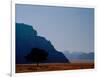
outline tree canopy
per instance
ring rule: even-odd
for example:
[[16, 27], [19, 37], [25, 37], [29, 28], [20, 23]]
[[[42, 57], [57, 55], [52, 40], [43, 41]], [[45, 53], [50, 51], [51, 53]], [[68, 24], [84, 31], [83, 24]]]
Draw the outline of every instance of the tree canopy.
[[45, 51], [45, 50], [37, 48], [32, 48], [31, 52], [28, 54], [27, 53], [26, 59], [31, 62], [36, 62], [38, 66], [39, 62], [43, 62], [43, 61], [47, 60], [48, 54], [49, 53]]

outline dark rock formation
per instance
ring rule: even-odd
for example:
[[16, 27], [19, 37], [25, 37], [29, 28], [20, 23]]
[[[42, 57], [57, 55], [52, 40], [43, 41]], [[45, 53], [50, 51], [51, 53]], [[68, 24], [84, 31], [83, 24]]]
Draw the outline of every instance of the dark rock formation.
[[34, 48], [38, 48], [43, 49], [47, 51], [49, 55], [48, 54], [48, 59], [44, 62], [47, 63], [69, 63], [69, 61], [64, 55], [64, 54], [56, 50], [53, 45], [52, 45], [50, 41], [46, 40], [46, 38], [41, 36], [39, 36], [37, 35], [37, 31], [33, 29], [33, 27], [32, 26], [21, 23], [16, 23], [16, 63], [19, 64], [25, 64], [29, 63], [25, 60], [25, 56], [29, 53], [30, 53], [31, 49]]

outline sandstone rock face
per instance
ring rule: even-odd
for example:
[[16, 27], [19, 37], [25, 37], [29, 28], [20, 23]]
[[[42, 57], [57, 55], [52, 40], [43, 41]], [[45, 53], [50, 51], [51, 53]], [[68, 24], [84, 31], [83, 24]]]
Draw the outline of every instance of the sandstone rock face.
[[15, 32], [16, 36], [16, 50], [15, 48], [16, 52], [16, 63], [19, 64], [26, 64], [30, 63], [26, 61], [28, 60], [25, 59], [25, 57], [29, 52], [30, 54], [31, 49], [34, 48], [38, 48], [43, 49], [47, 51], [49, 55], [48, 54], [48, 59], [44, 62], [47, 63], [69, 63], [69, 59], [68, 61], [67, 57], [64, 56], [64, 54], [56, 50], [53, 45], [52, 45], [50, 41], [46, 40], [46, 38], [41, 36], [39, 36], [37, 35], [37, 31], [33, 29], [33, 27], [29, 25], [21, 23], [16, 23], [16, 34]]

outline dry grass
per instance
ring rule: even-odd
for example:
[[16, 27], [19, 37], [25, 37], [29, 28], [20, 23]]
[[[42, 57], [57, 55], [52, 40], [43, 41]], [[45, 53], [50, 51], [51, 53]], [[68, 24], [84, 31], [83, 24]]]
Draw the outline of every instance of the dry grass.
[[82, 69], [89, 69], [94, 68], [94, 63], [69, 63], [71, 64], [63, 63], [51, 63], [53, 64], [49, 63], [51, 64], [47, 63], [49, 64], [39, 64], [38, 68], [36, 64], [16, 64], [16, 73], [20, 73], [29, 72], [34, 72], [47, 71], [51, 71], [64, 70], [69, 70]]

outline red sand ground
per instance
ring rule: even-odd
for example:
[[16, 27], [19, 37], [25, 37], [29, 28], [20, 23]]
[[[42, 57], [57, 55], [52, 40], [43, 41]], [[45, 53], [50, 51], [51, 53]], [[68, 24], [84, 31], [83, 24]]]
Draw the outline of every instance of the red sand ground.
[[68, 63], [70, 64], [66, 63], [51, 63], [53, 64], [49, 63], [51, 64], [47, 63], [49, 64], [39, 64], [39, 66], [38, 66], [35, 64], [16, 64], [16, 73], [20, 73], [29, 72], [34, 72], [47, 71], [52, 71], [65, 70], [69, 70], [82, 69], [93, 69], [94, 67], [94, 63]]

